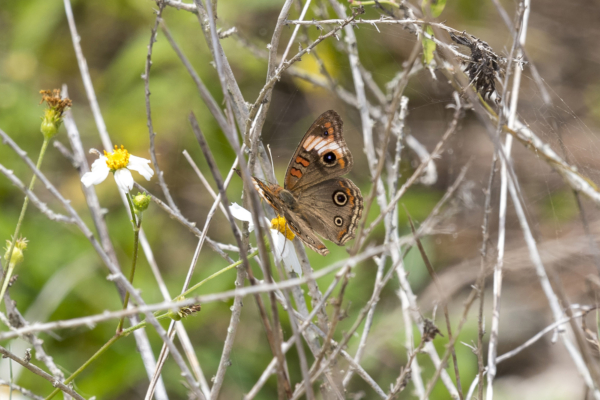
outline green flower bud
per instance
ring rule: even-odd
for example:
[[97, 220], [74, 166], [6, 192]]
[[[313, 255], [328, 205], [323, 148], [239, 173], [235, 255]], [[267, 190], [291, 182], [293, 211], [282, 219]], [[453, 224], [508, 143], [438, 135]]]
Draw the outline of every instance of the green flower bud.
[[172, 310], [169, 310], [168, 313], [168, 317], [173, 320], [175, 321], [179, 321], [183, 318], [182, 317], [179, 313]]
[[10, 260], [8, 260], [12, 241], [6, 239], [6, 246], [5, 251], [4, 258], [9, 264], [13, 264], [15, 266], [21, 263], [24, 259], [23, 250], [25, 250], [27, 246], [28, 241], [24, 238], [19, 238], [15, 243], [15, 245], [11, 255], [10, 256]]
[[57, 118], [55, 110], [51, 109], [45, 109], [45, 115], [42, 119], [42, 121], [40, 129], [42, 133], [46, 139], [51, 139], [57, 133], [62, 121], [60, 118]]
[[138, 194], [137, 195], [133, 197], [133, 201], [134, 209], [136, 213], [140, 213], [144, 211], [148, 208], [149, 205], [151, 200], [151, 196], [146, 194], [143, 194], [138, 192]]
[[46, 90], [39, 91], [42, 96], [42, 102], [46, 102], [48, 107], [45, 111], [44, 117], [42, 117], [42, 123], [40, 129], [42, 133], [47, 140], [55, 136], [62, 122], [64, 111], [72, 105], [72, 101], [68, 98], [61, 98], [59, 89], [52, 90], [54, 91]]

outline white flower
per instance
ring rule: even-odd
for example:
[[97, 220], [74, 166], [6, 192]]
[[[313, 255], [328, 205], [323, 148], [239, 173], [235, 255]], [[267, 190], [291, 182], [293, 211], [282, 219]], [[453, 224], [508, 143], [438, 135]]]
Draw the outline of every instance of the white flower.
[[[251, 233], [254, 229], [254, 225], [251, 213], [247, 210], [241, 206], [236, 203], [232, 203], [230, 206], [230, 210], [234, 218], [249, 223], [249, 230]], [[267, 224], [270, 224], [270, 220], [269, 222], [266, 218]]]
[[149, 165], [150, 160], [131, 155], [122, 145], [120, 149], [115, 145], [114, 152], [110, 153], [104, 151], [104, 155], [100, 155], [98, 159], [93, 162], [91, 172], [86, 172], [81, 179], [82, 183], [87, 187], [101, 183], [107, 178], [108, 174], [112, 171], [116, 182], [121, 191], [128, 192], [133, 188], [133, 178], [130, 170], [136, 171], [142, 175], [148, 181], [155, 173]]
[[[273, 253], [277, 260], [281, 261], [288, 272], [295, 272], [298, 276], [302, 276], [302, 270], [294, 246], [292, 242], [294, 235], [286, 225], [283, 216], [270, 221], [266, 219], [267, 223], [271, 225], [270, 233], [273, 241], [274, 246]], [[254, 226], [251, 213], [247, 210], [233, 202], [230, 207], [231, 212], [234, 218], [249, 223], [249, 231], [254, 231]], [[285, 235], [281, 232], [284, 231]]]
[[274, 244], [275, 249], [274, 254], [280, 261], [282, 261], [285, 267], [288, 272], [295, 272], [298, 276], [302, 276], [302, 270], [292, 241], [287, 239], [278, 229], [270, 229]]

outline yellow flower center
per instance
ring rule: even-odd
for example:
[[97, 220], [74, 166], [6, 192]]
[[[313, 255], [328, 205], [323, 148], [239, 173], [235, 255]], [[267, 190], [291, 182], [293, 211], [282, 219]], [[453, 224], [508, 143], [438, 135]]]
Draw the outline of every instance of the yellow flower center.
[[129, 162], [130, 154], [122, 144], [120, 150], [115, 144], [114, 149], [115, 149], [113, 153], [107, 153], [105, 149], [104, 154], [107, 158], [106, 163], [110, 170], [115, 171], [119, 169], [126, 168]]
[[289, 228], [287, 225], [286, 220], [284, 217], [278, 216], [278, 217], [271, 220], [271, 228], [277, 230], [283, 234], [290, 241], [294, 239], [295, 235]]

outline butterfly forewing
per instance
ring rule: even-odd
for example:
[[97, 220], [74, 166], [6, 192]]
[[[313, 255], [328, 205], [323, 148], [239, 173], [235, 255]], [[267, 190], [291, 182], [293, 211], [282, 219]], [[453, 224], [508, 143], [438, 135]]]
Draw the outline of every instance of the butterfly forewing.
[[352, 157], [343, 137], [342, 127], [343, 123], [339, 115], [332, 109], [319, 116], [306, 133], [296, 150], [288, 166], [285, 181], [285, 188], [293, 192], [300, 190], [308, 186], [316, 184], [322, 181], [340, 176], [349, 172], [353, 163]]
[[255, 177], [251, 177], [255, 188], [261, 197], [279, 214], [283, 214], [283, 208], [279, 199], [279, 194], [283, 188], [276, 184], [270, 184], [265, 182]]

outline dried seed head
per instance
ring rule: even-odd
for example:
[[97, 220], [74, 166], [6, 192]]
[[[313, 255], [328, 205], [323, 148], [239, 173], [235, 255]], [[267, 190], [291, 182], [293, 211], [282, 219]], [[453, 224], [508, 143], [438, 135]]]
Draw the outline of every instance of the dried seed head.
[[[194, 304], [190, 306], [185, 306], [180, 308], [176, 311], [172, 310], [169, 310], [168, 315], [172, 320], [176, 321], [180, 321], [180, 320], [189, 316], [201, 310], [201, 304]], [[185, 299], [184, 297], [180, 296], [175, 300], [180, 301]]]
[[468, 47], [471, 51], [470, 61], [464, 62], [465, 68], [465, 72], [469, 77], [472, 85], [482, 94], [484, 98], [489, 98], [496, 90], [496, 75], [501, 73], [500, 65], [503, 64], [503, 59], [497, 55], [487, 43], [471, 35], [464, 33], [460, 36], [450, 32], [451, 39], [458, 44]]
[[443, 337], [443, 335], [432, 321], [426, 318], [425, 317], [424, 322], [424, 323], [422, 339], [426, 342], [432, 341], [435, 337], [437, 335], [439, 335]]
[[46, 102], [47, 106], [43, 117], [42, 118], [41, 131], [46, 139], [52, 138], [58, 131], [63, 119], [63, 115], [67, 108], [71, 107], [72, 103], [71, 99], [67, 98], [61, 98], [60, 89], [55, 89], [53, 90], [41, 90], [42, 99], [40, 103]]

